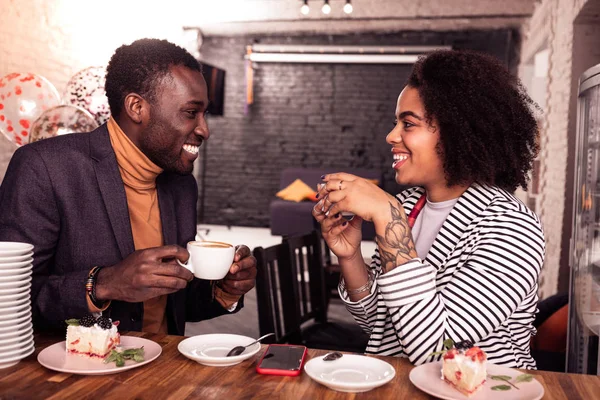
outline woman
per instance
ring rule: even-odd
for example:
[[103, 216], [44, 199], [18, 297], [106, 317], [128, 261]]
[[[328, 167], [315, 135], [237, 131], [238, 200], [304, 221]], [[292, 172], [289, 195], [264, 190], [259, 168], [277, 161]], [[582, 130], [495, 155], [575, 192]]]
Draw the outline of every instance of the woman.
[[[328, 245], [338, 258], [342, 273], [339, 292], [355, 319], [370, 335], [367, 353], [404, 356], [416, 365], [440, 358], [430, 353], [443, 350], [443, 340], [469, 340], [486, 351], [491, 362], [512, 367], [533, 369], [537, 366], [530, 353], [529, 341], [535, 330], [532, 325], [536, 311], [538, 279], [544, 258], [545, 241], [539, 218], [510, 193], [518, 187], [526, 187], [530, 168], [538, 151], [536, 122], [531, 109], [533, 103], [517, 79], [492, 57], [465, 51], [438, 51], [420, 59], [415, 65], [406, 86], [398, 97], [393, 130], [386, 136], [392, 151], [396, 183], [414, 186], [395, 197], [383, 191], [370, 181], [346, 173], [326, 174], [318, 194], [320, 199], [313, 211]], [[375, 224], [377, 249], [370, 266], [364, 264], [360, 248], [362, 219]], [[349, 222], [341, 216], [342, 211], [356, 214]]]

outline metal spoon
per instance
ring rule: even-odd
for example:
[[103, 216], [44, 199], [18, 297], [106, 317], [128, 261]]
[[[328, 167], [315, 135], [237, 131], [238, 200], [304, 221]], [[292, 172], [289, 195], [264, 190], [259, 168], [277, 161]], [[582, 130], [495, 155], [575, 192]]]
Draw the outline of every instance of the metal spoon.
[[276, 333], [269, 333], [261, 337], [247, 345], [243, 346], [237, 346], [228, 352], [227, 357], [233, 356], [237, 356], [243, 353], [246, 348], [254, 344], [259, 342], [265, 338], [273, 335]]
[[332, 352], [327, 354], [323, 357], [324, 362], [325, 361], [333, 361], [342, 357], [343, 355], [342, 353], [338, 352]]

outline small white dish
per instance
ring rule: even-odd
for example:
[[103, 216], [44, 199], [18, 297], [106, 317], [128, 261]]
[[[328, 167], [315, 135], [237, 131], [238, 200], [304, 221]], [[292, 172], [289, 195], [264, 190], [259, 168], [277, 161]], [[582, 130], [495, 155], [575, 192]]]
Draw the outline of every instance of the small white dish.
[[131, 369], [139, 367], [147, 364], [159, 357], [162, 352], [162, 348], [157, 342], [142, 338], [130, 336], [121, 336], [121, 347], [126, 348], [137, 348], [144, 347], [144, 361], [140, 362], [136, 362], [132, 360], [126, 360], [124, 367], [117, 367], [115, 363], [104, 363], [102, 359], [85, 357], [75, 354], [66, 353], [66, 342], [64, 341], [55, 344], [45, 348], [38, 355], [38, 362], [43, 366], [49, 369], [61, 372], [84, 375], [104, 375], [122, 372]]
[[31, 319], [32, 315], [31, 311], [31, 307], [26, 307], [20, 311], [15, 313], [4, 315], [0, 315], [0, 328], [14, 326], [19, 323], [27, 319]]
[[0, 300], [0, 315], [8, 313], [17, 311], [23, 308], [24, 305], [29, 304], [30, 300], [29, 296], [22, 296], [14, 300]]
[[304, 371], [314, 380], [334, 390], [344, 392], [365, 392], [390, 382], [395, 376], [395, 370], [392, 365], [377, 358], [350, 354], [344, 354], [342, 357], [332, 361], [324, 361], [322, 356], [315, 357], [308, 361], [304, 367]]
[[0, 345], [0, 359], [3, 354], [17, 350], [22, 350], [26, 349], [30, 346], [33, 341], [33, 336], [32, 332], [22, 337], [20, 341], [13, 343]]
[[4, 289], [8, 289], [23, 288], [30, 283], [32, 279], [31, 272], [28, 272], [22, 276], [19, 276], [17, 279], [5, 280], [0, 279], [0, 290]]
[[27, 351], [28, 351], [30, 347], [34, 347], [33, 335], [31, 338], [15, 346], [8, 347], [5, 349], [0, 349], [0, 361], [4, 359], [13, 357], [22, 354]]
[[[441, 372], [442, 362], [440, 361], [420, 365], [412, 369], [409, 375], [410, 381], [418, 388], [426, 393], [441, 399], [450, 400], [504, 400], [508, 399], [515, 400], [537, 400], [542, 398], [544, 394], [544, 388], [535, 378], [529, 382], [522, 382], [517, 384], [519, 390], [512, 388], [507, 391], [495, 391], [491, 389], [493, 386], [504, 385], [504, 381], [493, 380], [488, 378], [481, 388], [474, 394], [469, 397], [461, 393], [441, 378]], [[486, 367], [488, 377], [492, 375], [504, 375], [514, 377], [524, 374], [523, 372], [510, 368], [493, 364], [487, 362]]]
[[26, 350], [22, 353], [14, 356], [4, 358], [0, 358], [0, 369], [8, 368], [15, 365], [21, 360], [27, 357], [32, 354], [35, 350], [35, 346], [33, 344], [31, 347]]
[[[19, 269], [33, 264], [33, 258], [29, 256], [30, 257], [25, 257], [19, 260], [11, 261], [6, 261], [7, 259], [2, 260], [0, 257], [0, 272], [7, 270], [14, 269]], [[9, 259], [16, 259], [16, 257], [12, 257]]]
[[257, 340], [246, 336], [231, 334], [206, 334], [189, 337], [178, 344], [178, 349], [182, 355], [201, 364], [208, 366], [222, 367], [235, 365], [255, 355], [262, 348], [259, 342], [247, 348], [241, 355], [228, 357], [226, 355], [230, 350], [237, 346], [245, 346]]
[[16, 282], [25, 282], [29, 276], [30, 279], [32, 273], [31, 270], [32, 270], [32, 266], [22, 270], [22, 272], [18, 274], [0, 275], [0, 284]]
[[0, 257], [8, 257], [24, 255], [32, 251], [34, 247], [32, 244], [25, 243], [19, 242], [0, 242]]
[[0, 268], [0, 281], [4, 280], [8, 276], [20, 276], [32, 270], [33, 266], [32, 262], [23, 262], [22, 265], [16, 263], [9, 268]]
[[0, 268], [2, 268], [3, 264], [7, 264], [24, 261], [28, 259], [29, 258], [33, 259], [34, 252], [32, 251], [22, 255], [10, 256], [0, 256]]
[[31, 282], [28, 282], [22, 286], [17, 287], [13, 288], [0, 288], [0, 296], [8, 295], [19, 294], [29, 293], [31, 288]]
[[31, 335], [33, 334], [33, 329], [31, 326], [30, 328], [18, 331], [13, 334], [9, 336], [8, 335], [4, 335], [4, 336], [0, 334], [0, 346], [8, 345], [10, 344], [17, 343], [26, 339]]
[[4, 306], [6, 304], [10, 302], [16, 301], [24, 299], [30, 300], [30, 291], [28, 288], [27, 290], [22, 292], [23, 293], [7, 294], [0, 294], [0, 308]]
[[0, 307], [0, 324], [6, 321], [20, 317], [31, 311], [31, 304], [28, 302], [24, 302], [18, 305], [7, 307]]
[[17, 320], [15, 320], [13, 324], [8, 324], [5, 326], [0, 326], [0, 338], [13, 337], [14, 333], [19, 331], [30, 325], [32, 326], [32, 322], [31, 315], [22, 317]]

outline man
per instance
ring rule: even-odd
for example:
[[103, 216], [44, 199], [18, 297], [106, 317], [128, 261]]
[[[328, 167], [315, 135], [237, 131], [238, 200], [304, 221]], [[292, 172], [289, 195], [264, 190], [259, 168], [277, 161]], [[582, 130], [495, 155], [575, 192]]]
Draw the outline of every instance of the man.
[[32, 243], [35, 247], [32, 292], [33, 321], [36, 329], [64, 328], [63, 320], [101, 311], [120, 323], [120, 329], [184, 334], [185, 321], [200, 321], [242, 308], [242, 295], [253, 287], [257, 263], [246, 246], [240, 246], [227, 277], [216, 283], [197, 279], [186, 269], [177, 265], [176, 259], [186, 262], [189, 255], [184, 245], [195, 238], [197, 185], [191, 174], [200, 144], [210, 136], [204, 114], [208, 105], [207, 89], [199, 63], [182, 48], [163, 40], [143, 39], [117, 49], [107, 68], [106, 89], [112, 116], [108, 122], [94, 131], [63, 136], [22, 146], [13, 156], [0, 189], [0, 240]]

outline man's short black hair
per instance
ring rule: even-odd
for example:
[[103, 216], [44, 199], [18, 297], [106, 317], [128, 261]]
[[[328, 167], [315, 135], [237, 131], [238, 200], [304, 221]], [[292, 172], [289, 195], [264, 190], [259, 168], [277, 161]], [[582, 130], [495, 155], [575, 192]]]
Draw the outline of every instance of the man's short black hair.
[[112, 116], [118, 118], [123, 107], [125, 97], [131, 93], [137, 93], [149, 102], [154, 102], [158, 85], [169, 73], [169, 68], [173, 66], [182, 65], [194, 70], [201, 72], [201, 65], [191, 54], [184, 49], [165, 40], [153, 39], [140, 39], [128, 45], [124, 45], [118, 48], [110, 59], [107, 69], [105, 88]]
[[538, 138], [539, 132], [532, 108], [538, 107], [531, 99], [518, 79], [514, 76], [495, 57], [469, 51], [449, 51], [435, 51], [419, 59], [415, 65], [407, 83], [409, 87], [417, 89], [424, 106], [428, 122], [436, 121], [440, 131], [440, 141], [438, 149], [443, 158], [444, 169], [448, 185], [477, 182], [495, 185], [512, 192], [519, 186], [526, 190], [528, 179], [528, 173], [539, 150]]

